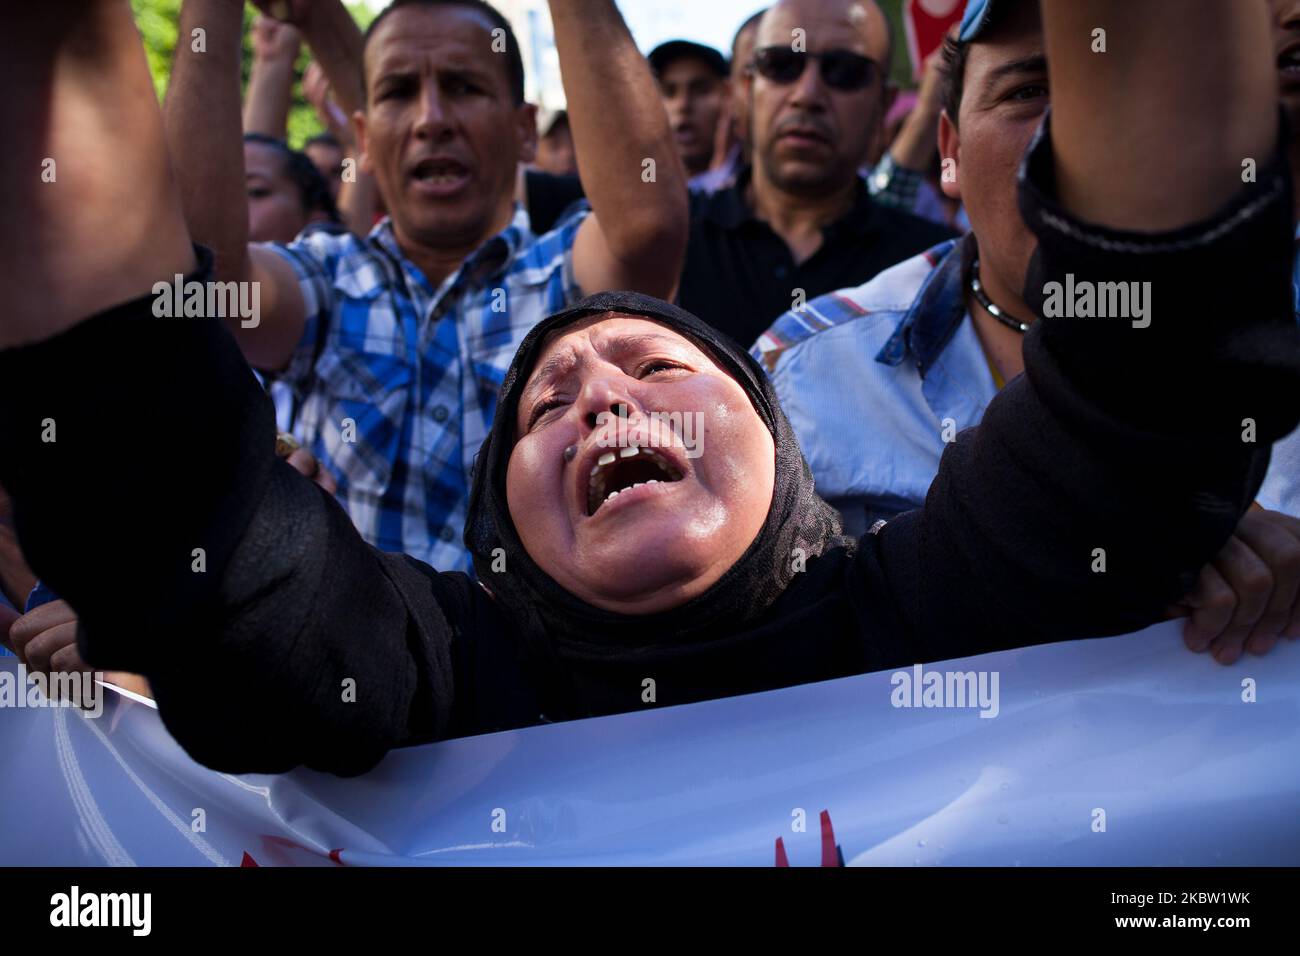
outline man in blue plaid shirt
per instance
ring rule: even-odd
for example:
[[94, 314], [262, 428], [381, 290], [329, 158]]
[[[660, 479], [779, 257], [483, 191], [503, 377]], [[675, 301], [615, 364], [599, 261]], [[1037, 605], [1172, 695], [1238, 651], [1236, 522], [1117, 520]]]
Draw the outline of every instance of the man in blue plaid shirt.
[[179, 35], [206, 30], [205, 52], [180, 44], [166, 106], [168, 137], [192, 235], [217, 253], [218, 279], [260, 283], [261, 314], [255, 325], [233, 319], [230, 326], [250, 363], [294, 387], [300, 400], [297, 432], [339, 483], [339, 497], [365, 538], [384, 550], [405, 551], [442, 570], [470, 569], [461, 538], [473, 458], [492, 421], [497, 389], [521, 339], [536, 322], [590, 292], [616, 288], [673, 296], [686, 240], [686, 185], [653, 78], [611, 0], [550, 0], [572, 129], [590, 207], [573, 209], [546, 235], [536, 236], [514, 195], [518, 163], [531, 161], [536, 147], [535, 107], [524, 102], [523, 65], [509, 22], [482, 0], [397, 0], [374, 21], [364, 38], [339, 0], [289, 3], [289, 18], [301, 29], [357, 130], [361, 168], [373, 174], [389, 214], [366, 238], [309, 234], [286, 246], [248, 245], [238, 101], [240, 5], [224, 0], [185, 0]]

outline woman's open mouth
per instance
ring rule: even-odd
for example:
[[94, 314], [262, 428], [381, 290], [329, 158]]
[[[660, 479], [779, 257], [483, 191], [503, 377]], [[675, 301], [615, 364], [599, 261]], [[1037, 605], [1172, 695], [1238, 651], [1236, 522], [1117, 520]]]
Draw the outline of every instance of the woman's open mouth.
[[684, 474], [663, 455], [651, 448], [635, 446], [608, 449], [599, 458], [589, 474], [587, 500], [587, 515], [592, 516], [605, 504], [636, 489], [681, 481]]

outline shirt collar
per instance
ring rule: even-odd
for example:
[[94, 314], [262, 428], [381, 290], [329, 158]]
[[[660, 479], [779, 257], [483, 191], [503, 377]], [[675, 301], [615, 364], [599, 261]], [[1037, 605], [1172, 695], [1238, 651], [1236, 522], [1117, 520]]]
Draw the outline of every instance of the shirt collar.
[[897, 367], [910, 355], [923, 378], [965, 318], [967, 311], [965, 301], [965, 279], [977, 251], [974, 233], [968, 233], [964, 238], [947, 241], [931, 249], [924, 254], [935, 266], [920, 288], [913, 302], [875, 359], [883, 364]]
[[[468, 256], [454, 275], [457, 282], [488, 283], [502, 276], [516, 256], [533, 238], [529, 216], [524, 206], [516, 201], [511, 222], [500, 232], [487, 240]], [[385, 216], [372, 230], [368, 237], [371, 242], [377, 245], [402, 267], [404, 273], [430, 294], [434, 292], [423, 272], [403, 254], [396, 240], [390, 216]]]
[[[766, 224], [750, 207], [745, 197], [748, 186], [752, 178], [752, 166], [745, 166], [736, 177], [734, 185], [716, 192], [707, 198], [704, 216], [727, 230], [735, 230], [744, 224], [752, 222]], [[877, 204], [872, 201], [865, 182], [861, 176], [856, 176], [853, 206], [841, 217], [824, 228], [824, 232], [831, 234], [842, 231], [855, 236], [865, 235], [875, 228], [879, 210]]]

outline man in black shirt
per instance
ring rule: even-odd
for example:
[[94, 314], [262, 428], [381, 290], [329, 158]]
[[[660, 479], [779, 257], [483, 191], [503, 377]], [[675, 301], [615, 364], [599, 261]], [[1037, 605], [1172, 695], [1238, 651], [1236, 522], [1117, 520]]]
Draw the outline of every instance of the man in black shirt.
[[680, 288], [680, 304], [745, 345], [752, 343], [779, 315], [818, 295], [866, 281], [879, 272], [952, 236], [944, 227], [872, 203], [858, 171], [892, 97], [888, 82], [892, 47], [887, 20], [876, 3], [847, 0], [781, 0], [762, 18], [752, 68], [748, 73], [753, 165], [730, 190], [692, 197], [690, 238]]

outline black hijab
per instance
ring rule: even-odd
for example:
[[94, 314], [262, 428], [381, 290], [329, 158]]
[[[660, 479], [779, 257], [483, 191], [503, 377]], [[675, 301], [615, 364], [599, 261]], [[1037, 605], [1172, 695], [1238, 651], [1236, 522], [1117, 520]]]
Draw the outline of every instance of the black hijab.
[[[840, 515], [814, 493], [812, 476], [767, 375], [745, 350], [694, 315], [660, 300], [636, 293], [608, 292], [591, 296], [536, 325], [524, 339], [503, 381], [493, 425], [476, 458], [465, 535], [478, 575], [519, 629], [530, 649], [552, 663], [558, 658], [595, 660], [648, 659], [682, 645], [718, 640], [745, 630], [786, 590], [796, 572], [796, 548], [810, 560], [840, 535]], [[705, 593], [677, 608], [651, 615], [626, 616], [595, 607], [570, 594], [539, 568], [521, 545], [507, 505], [506, 481], [519, 399], [548, 335], [586, 317], [610, 312], [647, 317], [696, 342], [741, 385], [774, 439], [776, 464], [773, 500], [765, 524], [747, 552]], [[492, 572], [494, 549], [505, 549], [506, 572]]]

